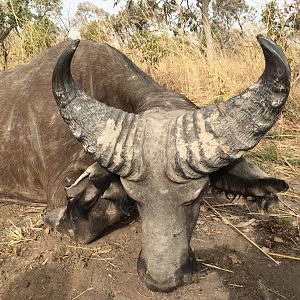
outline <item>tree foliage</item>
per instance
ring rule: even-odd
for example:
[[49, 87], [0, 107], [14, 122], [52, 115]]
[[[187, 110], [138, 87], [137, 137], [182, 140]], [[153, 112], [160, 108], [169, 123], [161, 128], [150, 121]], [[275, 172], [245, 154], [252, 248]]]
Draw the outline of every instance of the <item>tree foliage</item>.
[[265, 6], [262, 12], [262, 20], [266, 27], [267, 35], [276, 41], [280, 42], [283, 46], [287, 47], [287, 39], [295, 36], [300, 30], [300, 0], [295, 0], [286, 5], [282, 7], [278, 4], [277, 0], [270, 0]]
[[[97, 42], [113, 42], [117, 41], [126, 45], [129, 49], [138, 50], [143, 54], [143, 60], [151, 65], [154, 65], [169, 52], [164, 50], [163, 40], [166, 36], [174, 38], [187, 35], [195, 39], [209, 61], [213, 61], [216, 41], [221, 47], [225, 47], [241, 35], [246, 35], [244, 24], [257, 20], [256, 11], [247, 4], [246, 0], [128, 0], [124, 1], [115, 0], [115, 5], [121, 6], [117, 14], [111, 14], [87, 1], [78, 5], [76, 15], [64, 29], [60, 28], [57, 21], [61, 16], [62, 0], [0, 0], [0, 50], [2, 46], [4, 60], [7, 59], [8, 52], [5, 46], [7, 38], [12, 33], [22, 36], [22, 42], [26, 55], [30, 56], [55, 43], [57, 36], [64, 32], [67, 37], [70, 26], [75, 27], [79, 30], [81, 37]], [[280, 6], [277, 0], [269, 0], [263, 10], [261, 19], [269, 36], [284, 45], [287, 37], [295, 37], [300, 29], [300, 0], [291, 0], [284, 6]]]
[[51, 17], [52, 17], [56, 14], [60, 14], [61, 8], [61, 0], [0, 0], [0, 43], [2, 43], [12, 30], [19, 30], [24, 27], [26, 23], [31, 22], [35, 24], [40, 22], [44, 23], [47, 18], [49, 23]]
[[7, 37], [11, 31], [15, 30], [19, 27], [22, 27], [25, 22], [30, 18], [31, 18], [31, 14], [29, 10], [29, 1], [17, 0], [12, 0], [10, 1], [1, 1], [0, 4], [0, 43], [2, 43]]
[[245, 0], [229, 0], [225, 1], [221, 0], [216, 0], [212, 2], [213, 21], [218, 25], [220, 32], [223, 27], [223, 30], [229, 31], [236, 23], [243, 34], [243, 23], [252, 19], [254, 12], [253, 8], [248, 5]]
[[61, 14], [61, 0], [0, 0], [0, 44], [4, 60], [4, 68], [7, 62], [9, 50], [6, 46], [6, 40], [12, 32], [22, 36], [24, 52], [24, 55], [29, 57], [39, 52], [43, 49], [52, 45], [58, 33], [58, 29], [53, 20]]
[[102, 9], [88, 2], [83, 2], [78, 5], [76, 14], [72, 22], [76, 24], [79, 28], [80, 33], [81, 37], [95, 42], [109, 42], [112, 32], [111, 18], [110, 14], [106, 12]]

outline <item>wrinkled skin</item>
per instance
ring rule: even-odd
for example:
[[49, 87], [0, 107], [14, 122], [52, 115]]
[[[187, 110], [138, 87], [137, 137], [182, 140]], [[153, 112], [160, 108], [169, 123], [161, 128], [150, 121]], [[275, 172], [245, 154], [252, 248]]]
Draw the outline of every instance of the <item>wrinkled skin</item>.
[[[169, 291], [190, 280], [194, 266], [194, 256], [189, 245], [192, 232], [197, 219], [200, 199], [209, 186], [220, 192], [251, 196], [265, 209], [278, 193], [288, 187], [283, 181], [269, 177], [240, 158], [248, 150], [255, 146], [263, 135], [271, 128], [287, 97], [289, 86], [289, 70], [283, 55], [278, 49], [272, 53], [274, 45], [260, 36], [268, 66], [258, 83], [241, 94], [222, 104], [199, 108], [183, 96], [159, 86], [116, 49], [109, 46], [83, 42], [74, 58], [74, 78], [87, 93], [74, 86], [68, 67], [75, 49], [74, 44], [69, 47], [56, 66], [53, 79], [53, 92], [62, 117], [67, 123], [78, 142], [72, 137], [67, 126], [58, 116], [54, 101], [49, 94], [49, 73], [66, 43], [51, 49], [32, 63], [9, 73], [4, 73], [0, 81], [3, 86], [0, 99], [11, 99], [14, 94], [17, 102], [9, 101], [0, 117], [5, 124], [2, 134], [2, 157], [11, 157], [12, 161], [4, 160], [0, 163], [1, 174], [10, 174], [11, 170], [20, 170], [11, 177], [1, 178], [3, 199], [34, 200], [48, 204], [51, 208], [60, 207], [46, 215], [45, 222], [67, 233], [82, 242], [90, 242], [100, 235], [105, 229], [126, 214], [127, 198], [133, 198], [137, 202], [142, 222], [142, 242], [138, 265], [139, 276], [154, 291]], [[22, 91], [16, 87], [6, 92], [3, 81], [13, 86], [19, 76], [23, 78]], [[249, 119], [248, 130], [239, 129], [235, 124], [246, 124]], [[28, 108], [27, 119], [21, 114]], [[81, 143], [84, 149], [94, 157], [81, 151]]]

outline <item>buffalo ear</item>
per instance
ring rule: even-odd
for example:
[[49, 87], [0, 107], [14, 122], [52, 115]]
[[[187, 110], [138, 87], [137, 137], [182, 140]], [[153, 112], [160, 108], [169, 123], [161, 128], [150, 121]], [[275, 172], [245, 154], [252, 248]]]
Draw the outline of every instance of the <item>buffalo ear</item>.
[[115, 175], [112, 174], [105, 169], [101, 167], [98, 163], [95, 163], [90, 166], [76, 179], [74, 183], [70, 185], [65, 187], [66, 194], [68, 199], [68, 208], [67, 212], [75, 212], [82, 217], [87, 215], [90, 210], [102, 195], [108, 187], [112, 179]]
[[251, 197], [257, 202], [258, 206], [266, 210], [270, 204], [278, 199], [277, 193], [286, 191], [289, 187], [287, 183], [283, 180], [268, 176], [267, 174], [255, 165], [244, 158], [240, 158], [239, 160], [210, 174], [210, 184], [213, 192], [219, 193], [224, 192], [228, 199], [231, 195], [234, 199], [237, 196]]

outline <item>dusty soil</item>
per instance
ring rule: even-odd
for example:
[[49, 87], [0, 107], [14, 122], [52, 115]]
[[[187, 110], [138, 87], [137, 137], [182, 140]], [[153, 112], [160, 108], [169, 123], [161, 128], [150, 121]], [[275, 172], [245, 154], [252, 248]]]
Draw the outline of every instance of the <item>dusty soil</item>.
[[281, 196], [282, 202], [267, 216], [255, 214], [256, 210], [254, 205], [238, 200], [233, 203], [223, 198], [211, 198], [207, 200], [227, 219], [266, 251], [292, 256], [294, 259], [273, 257], [279, 261], [278, 265], [269, 259], [232, 228], [224, 223], [206, 204], [202, 205], [198, 222], [192, 240], [192, 246], [198, 259], [198, 271], [194, 276], [192, 283], [167, 294], [153, 293], [146, 288], [137, 275], [136, 264], [140, 246], [140, 223], [138, 219], [125, 226], [112, 229], [98, 240], [89, 245], [78, 245], [67, 237], [46, 228], [41, 221], [42, 208], [24, 207], [0, 203], [0, 299], [7, 300], [16, 299], [105, 299], [208, 299], [300, 299], [300, 260], [294, 258], [300, 258], [299, 223], [300, 205], [299, 189], [291, 188], [288, 195]]

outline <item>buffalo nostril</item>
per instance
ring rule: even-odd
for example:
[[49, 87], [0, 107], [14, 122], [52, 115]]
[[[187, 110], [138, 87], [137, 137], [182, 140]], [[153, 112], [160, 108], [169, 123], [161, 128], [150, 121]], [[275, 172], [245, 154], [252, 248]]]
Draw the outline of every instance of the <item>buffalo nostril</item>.
[[156, 274], [151, 273], [147, 267], [145, 260], [140, 252], [137, 267], [138, 273], [141, 279], [146, 285], [149, 289], [155, 292], [170, 292], [175, 289], [182, 285], [191, 281], [193, 272], [195, 269], [195, 264], [194, 255], [189, 255], [185, 263], [182, 264], [180, 268], [171, 273], [165, 270], [161, 270], [161, 272], [156, 272]]

